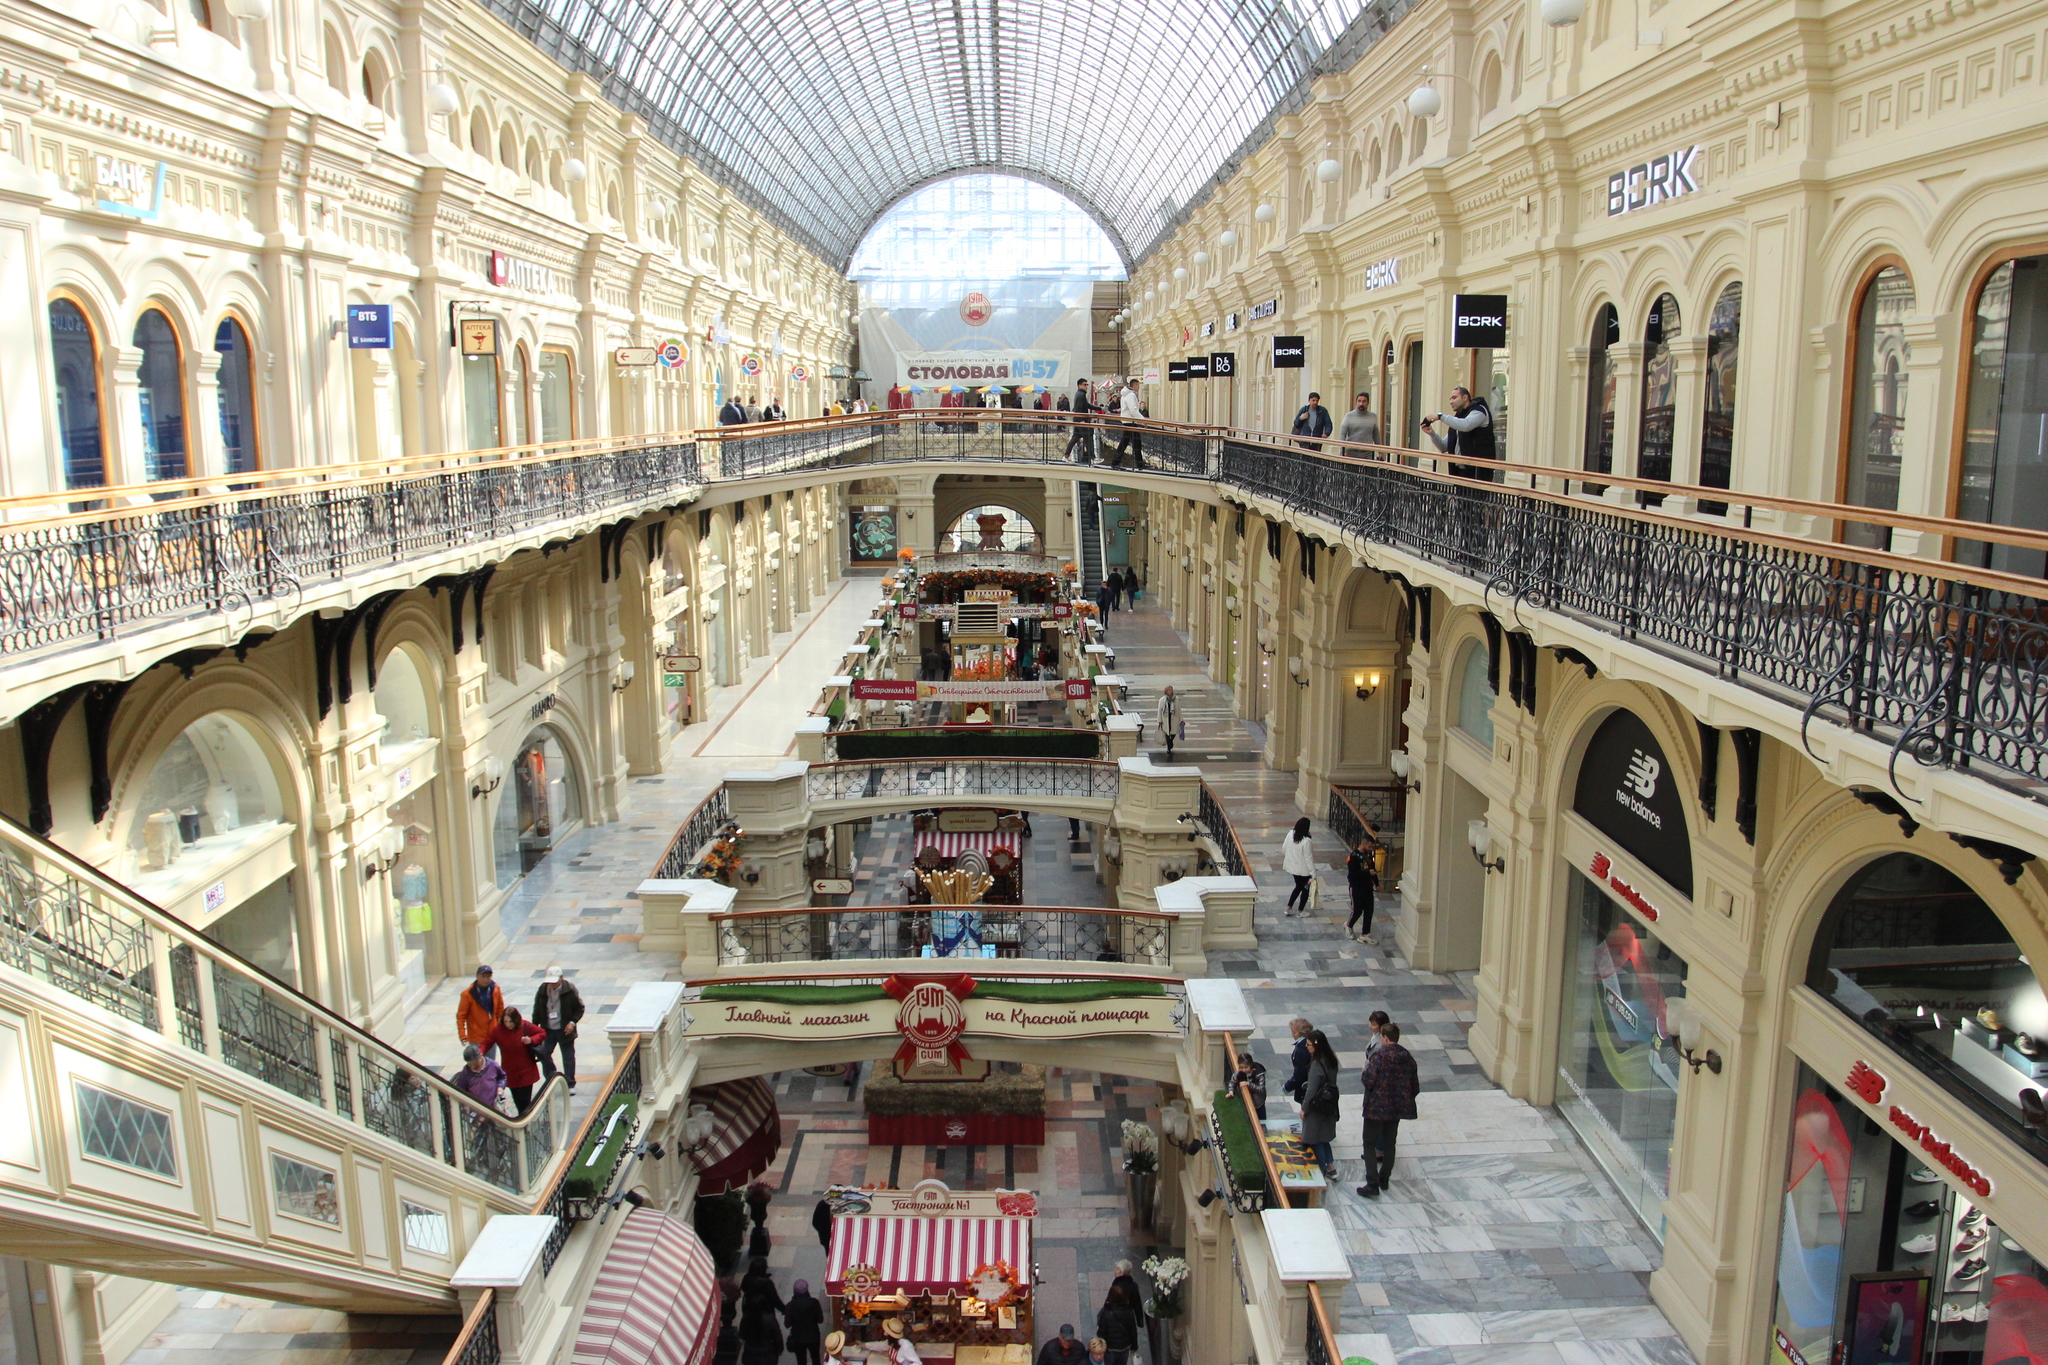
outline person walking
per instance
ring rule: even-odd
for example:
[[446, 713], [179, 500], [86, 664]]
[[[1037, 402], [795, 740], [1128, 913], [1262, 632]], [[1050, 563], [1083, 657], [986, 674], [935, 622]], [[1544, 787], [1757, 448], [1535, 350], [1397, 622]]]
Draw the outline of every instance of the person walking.
[[736, 394], [727, 398], [718, 413], [717, 421], [720, 426], [747, 424], [748, 419], [745, 406]]
[[1376, 1198], [1389, 1187], [1400, 1121], [1417, 1117], [1416, 1102], [1420, 1080], [1412, 1054], [1400, 1044], [1401, 1030], [1398, 1024], [1388, 1021], [1377, 1026], [1381, 1044], [1371, 1052], [1361, 1075], [1364, 1096], [1362, 1108], [1364, 1123], [1362, 1154], [1366, 1164], [1366, 1182], [1355, 1191], [1363, 1197]]
[[466, 1045], [463, 1051], [464, 1064], [451, 1079], [451, 1083], [485, 1107], [495, 1109], [505, 1088], [506, 1074], [496, 1062], [487, 1056], [477, 1044]]
[[1300, 1090], [1306, 1079], [1311, 1059], [1305, 1037], [1314, 1030], [1308, 1019], [1297, 1016], [1289, 1021], [1289, 1028], [1293, 1043], [1290, 1059], [1291, 1074], [1282, 1087], [1283, 1095], [1291, 1096], [1299, 1102], [1302, 1098]]
[[795, 1357], [798, 1365], [822, 1365], [821, 1356], [822, 1324], [825, 1317], [823, 1306], [811, 1294], [807, 1280], [800, 1279], [794, 1282], [791, 1295], [784, 1309], [788, 1349]]
[[1304, 1143], [1310, 1148], [1325, 1176], [1334, 1183], [1336, 1176], [1332, 1149], [1340, 1107], [1339, 1060], [1322, 1030], [1312, 1030], [1304, 1039], [1310, 1055], [1310, 1065], [1300, 1093], [1302, 1110], [1301, 1131]]
[[829, 1199], [821, 1198], [813, 1208], [812, 1224], [823, 1248], [829, 1256], [834, 1218], [834, 1212]]
[[1296, 907], [1298, 901], [1300, 914], [1306, 916], [1309, 912], [1311, 889], [1316, 872], [1310, 835], [1311, 822], [1306, 816], [1298, 818], [1281, 847], [1282, 870], [1293, 878], [1294, 884], [1286, 903], [1285, 914], [1291, 917], [1297, 913]]
[[1173, 757], [1173, 749], [1184, 721], [1179, 700], [1172, 686], [1166, 685], [1155, 707], [1155, 717], [1165, 741], [1166, 756], [1170, 763]]
[[1388, 1013], [1383, 1010], [1373, 1010], [1368, 1017], [1369, 1030], [1366, 1045], [1367, 1062], [1384, 1046], [1385, 1039], [1381, 1031], [1385, 1025], [1391, 1022]]
[[1087, 1356], [1087, 1349], [1077, 1338], [1072, 1323], [1060, 1325], [1057, 1335], [1044, 1343], [1037, 1355], [1035, 1365], [1078, 1365]]
[[1093, 462], [1094, 424], [1092, 414], [1098, 411], [1090, 399], [1087, 379], [1078, 380], [1071, 402], [1072, 421], [1069, 441], [1062, 458], [1071, 458], [1076, 464], [1089, 464]]
[[777, 1315], [784, 1311], [784, 1302], [775, 1284], [765, 1256], [756, 1255], [750, 1258], [748, 1269], [739, 1284], [740, 1294], [743, 1303], [743, 1313], [756, 1302], [766, 1302]]
[[539, 1056], [547, 1035], [540, 1026], [524, 1019], [516, 1008], [507, 1006], [502, 1012], [491, 1038], [498, 1045], [507, 1085], [514, 1100], [517, 1114], [524, 1115], [531, 1106], [534, 1089], [542, 1078]]
[[1353, 408], [1346, 413], [1338, 428], [1337, 437], [1342, 442], [1374, 445], [1381, 444], [1381, 429], [1379, 417], [1371, 411], [1369, 393], [1362, 391], [1355, 395]]
[[1096, 1335], [1105, 1343], [1106, 1351], [1105, 1357], [1106, 1365], [1127, 1365], [1139, 1344], [1140, 1328], [1136, 1307], [1130, 1303], [1127, 1291], [1120, 1285], [1112, 1284], [1105, 1301], [1097, 1316]]
[[781, 402], [779, 395], [771, 395], [770, 401], [762, 411], [763, 420], [778, 422], [787, 420], [787, 414]]
[[741, 1345], [740, 1365], [779, 1365], [785, 1346], [783, 1331], [774, 1309], [766, 1298], [757, 1298], [747, 1302], [743, 1308], [739, 1332]]
[[494, 982], [493, 969], [488, 965], [478, 965], [473, 983], [459, 996], [456, 1022], [459, 1041], [464, 1044], [474, 1044], [488, 1052], [493, 1051], [491, 1035], [505, 1007], [501, 989]]
[[1122, 468], [1126, 452], [1131, 455], [1134, 469], [1144, 469], [1142, 441], [1142, 430], [1135, 424], [1145, 417], [1136, 382], [1132, 382], [1125, 388], [1120, 403], [1118, 415], [1127, 423], [1122, 429], [1119, 444], [1110, 467]]
[[1350, 850], [1346, 862], [1346, 874], [1352, 901], [1352, 911], [1346, 930], [1360, 941], [1369, 941], [1373, 924], [1378, 883], [1375, 854], [1370, 842], [1362, 842]]
[[1096, 603], [1105, 628], [1107, 615], [1115, 610], [1114, 595], [1109, 580], [1105, 578], [1099, 586], [1096, 595]]
[[564, 979], [563, 969], [557, 965], [546, 969], [536, 995], [531, 1017], [545, 1032], [541, 1058], [544, 1075], [550, 1077], [557, 1074], [556, 1054], [560, 1056], [559, 1072], [563, 1075], [571, 1092], [576, 1089], [576, 1042], [580, 1020], [584, 1017], [585, 1007], [577, 987]]
[[[1305, 405], [1297, 412], [1292, 425], [1292, 434], [1298, 437], [1327, 438], [1332, 434], [1332, 424], [1328, 410], [1321, 405], [1319, 393], [1311, 392]], [[1321, 451], [1320, 440], [1311, 439], [1299, 442], [1303, 448], [1313, 451]]]
[[1143, 1304], [1142, 1290], [1132, 1274], [1132, 1262], [1127, 1259], [1116, 1261], [1111, 1289], [1120, 1288], [1125, 1292], [1127, 1302], [1135, 1313], [1141, 1333], [1148, 1321]]
[[757, 395], [749, 395], [744, 408], [746, 418], [749, 423], [760, 423], [764, 418], [764, 411], [759, 402]]
[[1124, 580], [1119, 570], [1112, 569], [1105, 584], [1109, 594], [1110, 611], [1120, 610], [1124, 587]]

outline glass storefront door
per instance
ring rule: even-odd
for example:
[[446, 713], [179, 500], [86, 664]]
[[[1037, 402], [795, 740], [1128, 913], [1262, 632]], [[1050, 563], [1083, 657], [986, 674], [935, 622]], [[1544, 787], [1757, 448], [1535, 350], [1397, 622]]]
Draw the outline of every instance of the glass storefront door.
[[1661, 1241], [1681, 1063], [1666, 1024], [1666, 1003], [1685, 994], [1686, 962], [1589, 879], [1573, 869], [1570, 892], [1574, 915], [1561, 1041], [1559, 1108], [1648, 1228]]

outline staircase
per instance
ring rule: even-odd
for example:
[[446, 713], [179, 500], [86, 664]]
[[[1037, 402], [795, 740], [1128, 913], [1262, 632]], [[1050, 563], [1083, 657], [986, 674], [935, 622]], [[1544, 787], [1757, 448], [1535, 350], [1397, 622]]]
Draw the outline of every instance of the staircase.
[[0, 816], [0, 1114], [0, 1242], [10, 1254], [105, 1272], [367, 1312], [449, 1311], [456, 1301], [447, 1281], [481, 1225], [494, 1213], [529, 1213], [569, 1134], [569, 1094], [557, 1077], [520, 1121], [481, 1107], [421, 1065], [224, 949], [75, 857]]
[[1077, 482], [1075, 486], [1079, 510], [1079, 563], [1082, 592], [1091, 600], [1106, 574], [1106, 556], [1102, 532], [1101, 506], [1099, 485], [1092, 482]]

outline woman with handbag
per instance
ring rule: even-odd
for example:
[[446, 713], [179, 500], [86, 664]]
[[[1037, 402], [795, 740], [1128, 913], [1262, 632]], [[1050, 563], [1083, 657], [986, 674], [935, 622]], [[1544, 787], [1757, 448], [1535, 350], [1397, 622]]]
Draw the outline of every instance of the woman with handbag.
[[489, 1038], [499, 1049], [507, 1085], [513, 1097], [517, 1114], [523, 1115], [531, 1105], [534, 1088], [541, 1078], [541, 1049], [546, 1039], [546, 1031], [536, 1024], [525, 1021], [516, 1007], [505, 1007]]
[[1326, 1177], [1334, 1182], [1336, 1175], [1332, 1150], [1340, 1104], [1339, 1062], [1323, 1030], [1315, 1029], [1306, 1034], [1310, 1057], [1308, 1074], [1300, 1090], [1302, 1111], [1301, 1130], [1303, 1140], [1315, 1156]]

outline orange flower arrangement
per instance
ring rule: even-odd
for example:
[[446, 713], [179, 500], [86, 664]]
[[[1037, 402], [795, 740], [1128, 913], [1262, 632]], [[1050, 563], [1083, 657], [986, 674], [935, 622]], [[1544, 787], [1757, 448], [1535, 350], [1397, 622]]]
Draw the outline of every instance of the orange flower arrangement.
[[906, 546], [899, 549], [897, 553], [898, 559], [905, 563], [913, 562], [916, 558], [917, 553], [913, 547]]

